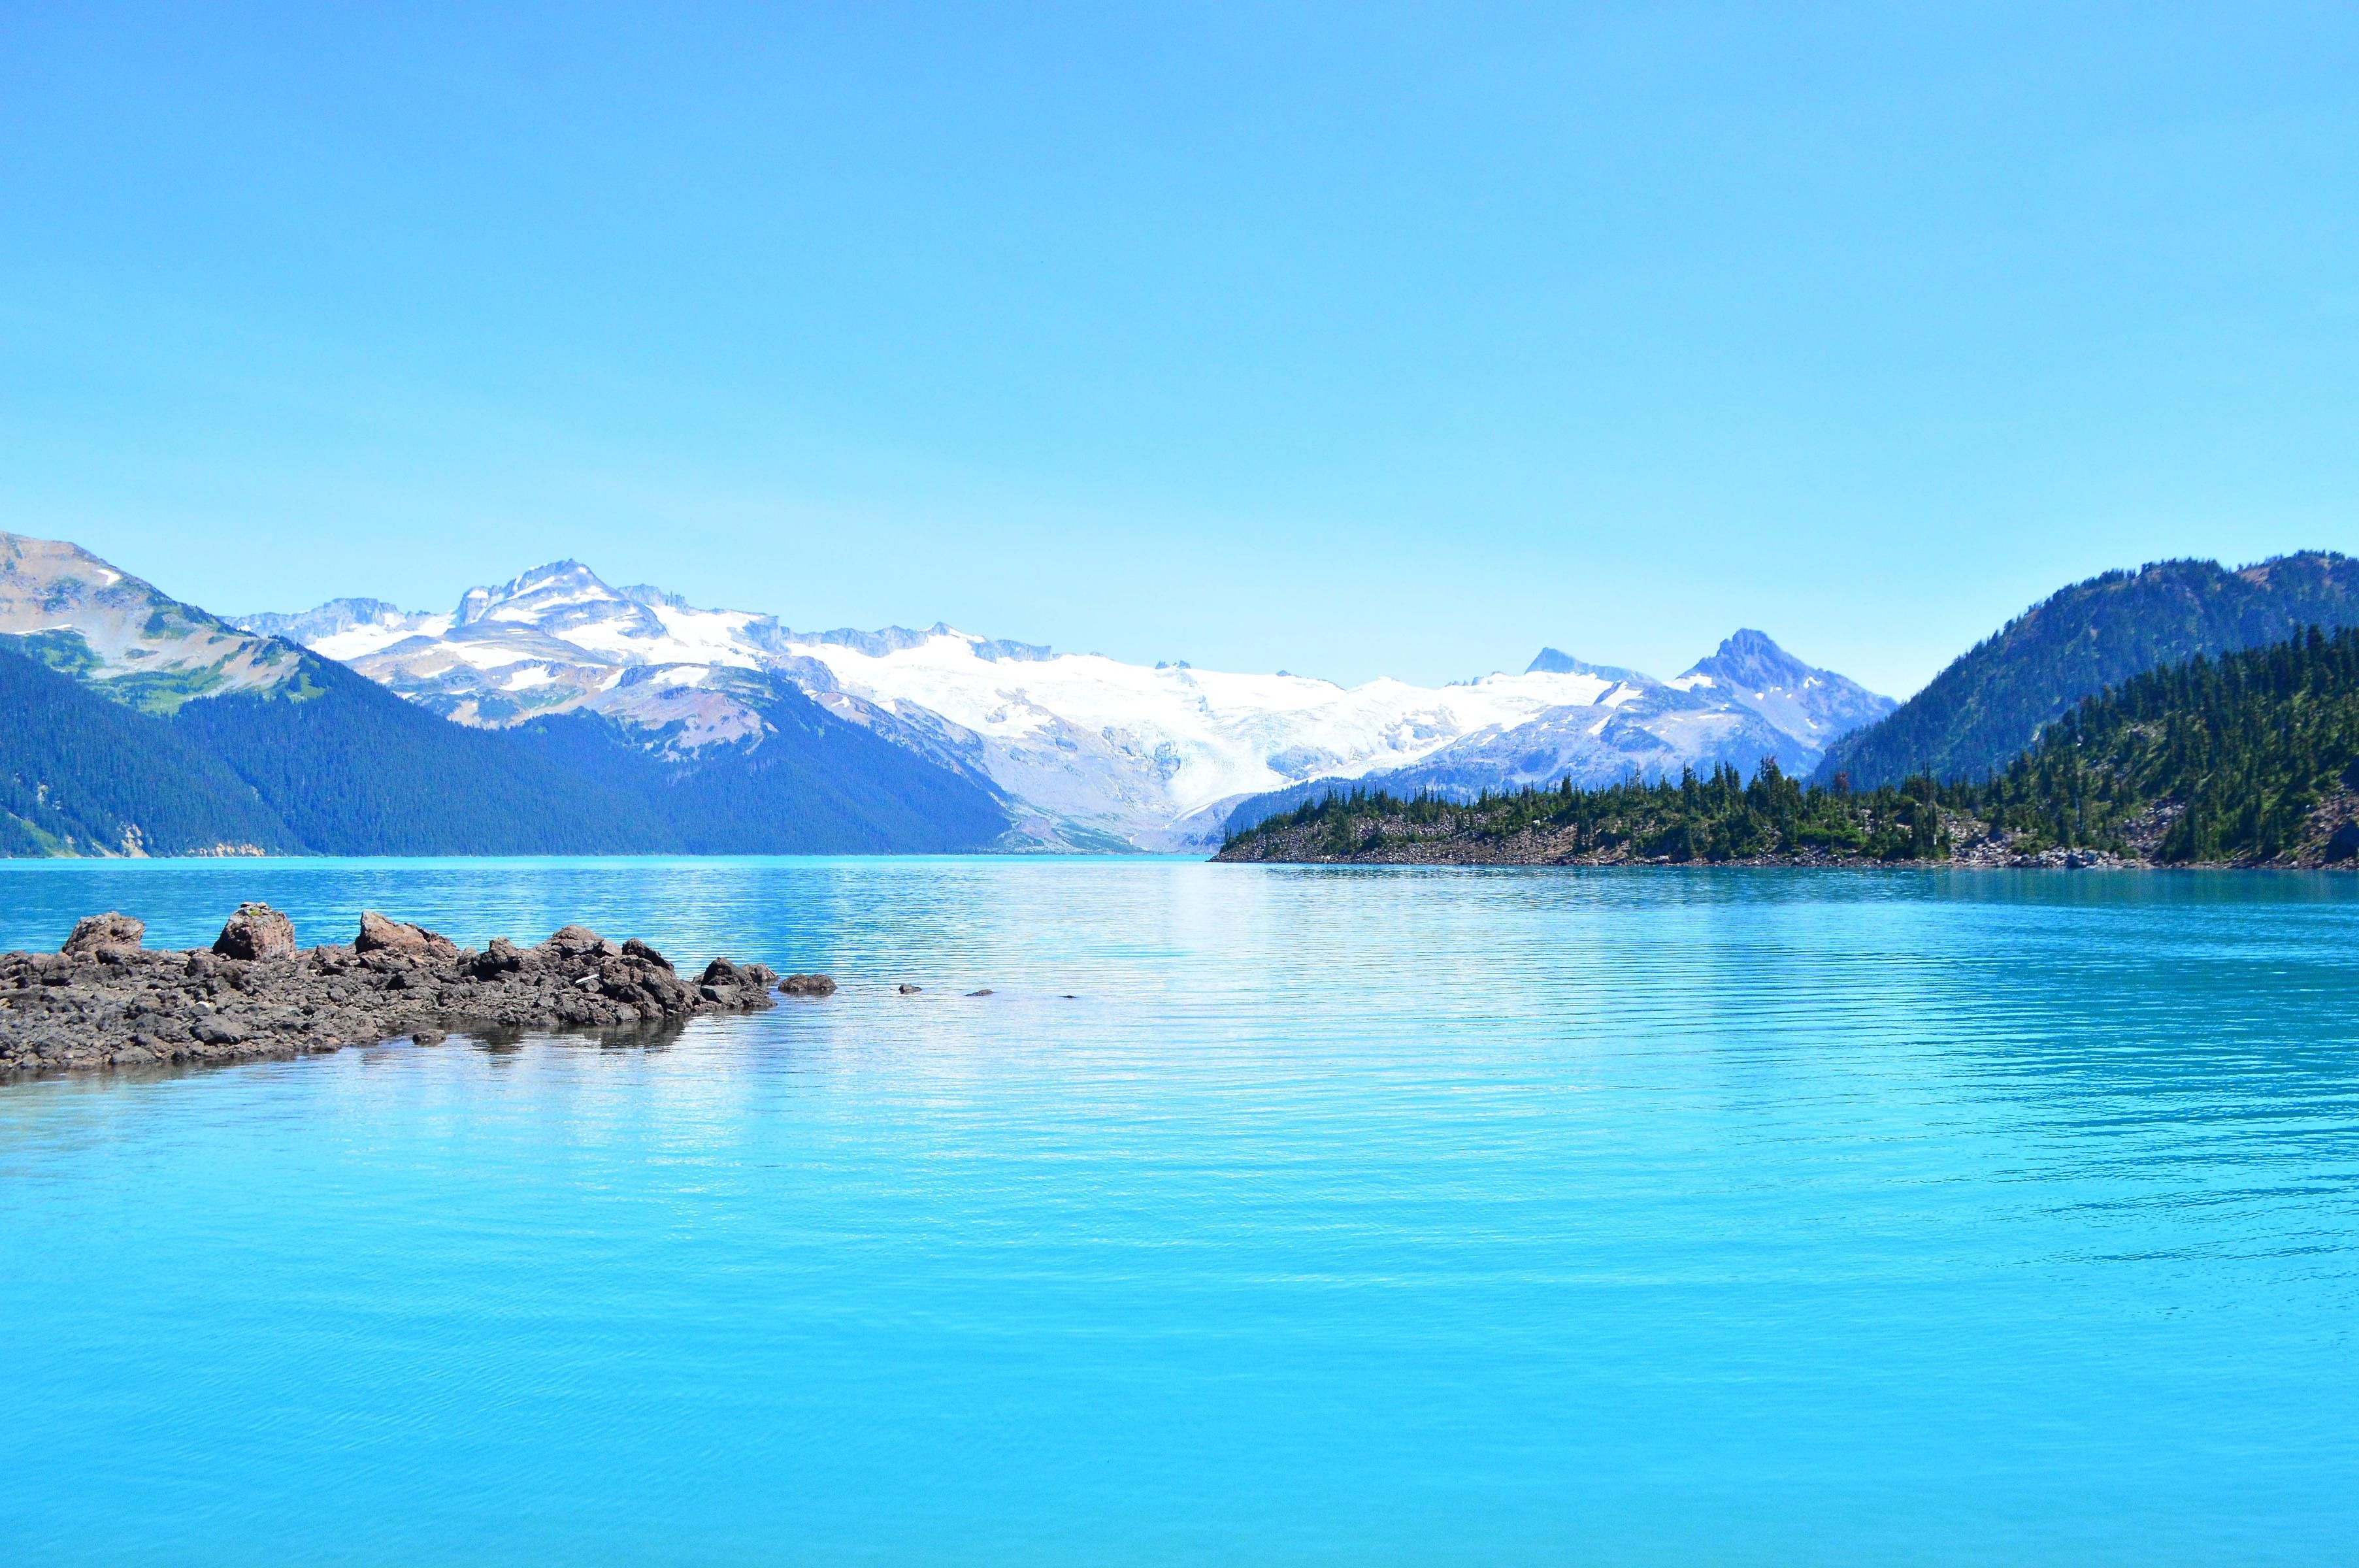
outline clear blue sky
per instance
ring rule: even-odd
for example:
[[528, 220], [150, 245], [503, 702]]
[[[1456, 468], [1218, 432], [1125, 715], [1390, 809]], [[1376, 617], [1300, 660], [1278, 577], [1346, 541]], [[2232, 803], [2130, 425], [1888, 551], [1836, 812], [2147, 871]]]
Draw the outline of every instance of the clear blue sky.
[[0, 3], [0, 527], [75, 538], [180, 596], [226, 612], [368, 593], [426, 608], [553, 556], [809, 626], [932, 622], [1136, 659], [1436, 680], [1520, 665], [1542, 643], [1670, 675], [1740, 624], [1899, 695], [2047, 590], [2102, 568], [2178, 554], [2245, 560], [2308, 545], [2359, 550], [2359, 25], [2348, 7], [1957, 6], [695, 7], [504, 9], [47, 5]]

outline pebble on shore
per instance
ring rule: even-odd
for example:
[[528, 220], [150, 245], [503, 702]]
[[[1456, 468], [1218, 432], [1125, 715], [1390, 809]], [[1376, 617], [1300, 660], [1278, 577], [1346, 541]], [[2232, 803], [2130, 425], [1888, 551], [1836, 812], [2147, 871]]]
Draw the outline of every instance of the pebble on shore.
[[0, 1074], [292, 1056], [407, 1037], [430, 1043], [454, 1031], [622, 1027], [711, 1012], [756, 1011], [772, 1005], [773, 988], [799, 996], [827, 996], [836, 988], [826, 975], [778, 976], [766, 966], [715, 958], [694, 980], [680, 976], [660, 952], [636, 937], [619, 945], [574, 924], [529, 948], [496, 937], [482, 953], [416, 925], [365, 913], [353, 944], [299, 949], [288, 917], [261, 903], [241, 903], [211, 947], [182, 951], [145, 949], [143, 922], [112, 912], [81, 920], [58, 954], [0, 954]]

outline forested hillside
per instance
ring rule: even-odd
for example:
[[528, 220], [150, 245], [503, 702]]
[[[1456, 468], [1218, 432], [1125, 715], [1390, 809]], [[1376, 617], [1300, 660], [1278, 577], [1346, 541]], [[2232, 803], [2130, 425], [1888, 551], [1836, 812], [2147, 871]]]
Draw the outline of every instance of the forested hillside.
[[2315, 630], [2285, 643], [2149, 672], [2082, 705], [2047, 730], [2040, 741], [1988, 786], [1962, 794], [1979, 814], [2011, 830], [2053, 842], [2144, 853], [2166, 862], [2351, 858], [2359, 832], [2343, 833], [2359, 780], [2359, 628], [2327, 634]]
[[697, 854], [951, 852], [986, 847], [1008, 827], [1008, 815], [983, 786], [829, 713], [784, 681], [772, 681], [764, 694], [747, 696], [771, 729], [758, 742], [706, 746], [687, 759], [672, 760], [647, 748], [647, 736], [595, 713], [579, 712], [546, 717], [498, 734], [569, 777], [603, 785], [651, 811], [662, 846], [671, 852]]
[[1767, 764], [1748, 783], [1728, 768], [1675, 782], [1521, 792], [1463, 803], [1362, 793], [1332, 795], [1232, 837], [1221, 858], [1234, 860], [1455, 862], [1820, 860], [2021, 860], [2057, 850], [2086, 850], [2158, 863], [2319, 864], [2350, 860], [2359, 852], [2359, 629], [2310, 630], [2282, 643], [2145, 673], [2076, 706], [1993, 779], [1937, 784], [1928, 773], [1867, 791], [1800, 784]]
[[1779, 860], [1879, 861], [1940, 858], [1948, 852], [1937, 793], [1927, 779], [1854, 795], [1802, 784], [1770, 760], [1748, 781], [1726, 764], [1708, 774], [1585, 789], [1571, 786], [1482, 795], [1469, 803], [1428, 794], [1404, 799], [1378, 790], [1333, 794], [1230, 837], [1217, 860], [1394, 863], [1546, 863]]
[[393, 696], [339, 665], [305, 653], [300, 677], [275, 690], [189, 702], [170, 721], [174, 731], [235, 771], [286, 821], [304, 851], [339, 855], [646, 853], [664, 847], [661, 816], [610, 782], [578, 778], [501, 733], [463, 729]]
[[97, 694], [12, 647], [0, 644], [0, 854], [10, 856], [104, 853], [190, 854], [223, 849], [292, 850], [300, 841], [238, 775], [204, 749], [182, 740], [168, 722]]
[[354, 855], [668, 853], [919, 852], [981, 848], [1006, 828], [1006, 816], [986, 790], [830, 715], [791, 689], [771, 690], [762, 707], [774, 730], [756, 742], [669, 757], [650, 737], [589, 715], [560, 715], [503, 732], [463, 728], [405, 700], [333, 662], [288, 647], [300, 667], [277, 687], [184, 701], [168, 719], [133, 709], [15, 650], [0, 657], [0, 854], [183, 854], [220, 849]]
[[1940, 779], [1987, 778], [2032, 743], [2041, 728], [2084, 697], [2145, 671], [2175, 665], [2199, 654], [2212, 655], [2283, 642], [2312, 624], [2332, 629], [2359, 622], [2359, 561], [2332, 553], [2308, 551], [2231, 572], [2211, 561], [2171, 561], [2104, 575], [2057, 592], [1953, 663], [1892, 715], [1832, 743], [1811, 776], [1826, 785], [1843, 774], [1855, 789], [1894, 784], [1919, 773]]

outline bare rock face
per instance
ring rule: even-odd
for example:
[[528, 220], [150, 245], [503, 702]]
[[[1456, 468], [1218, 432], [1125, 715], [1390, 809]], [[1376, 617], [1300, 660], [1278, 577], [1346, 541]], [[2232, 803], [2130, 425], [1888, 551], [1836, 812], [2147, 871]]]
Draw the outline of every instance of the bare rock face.
[[779, 989], [784, 994], [801, 997], [824, 997], [832, 995], [837, 989], [836, 982], [828, 975], [817, 973], [795, 973], [788, 975], [779, 984]]
[[375, 912], [364, 912], [353, 946], [356, 953], [386, 952], [419, 957], [430, 957], [444, 959], [456, 959], [460, 950], [455, 943], [421, 926], [393, 921]]
[[213, 944], [212, 951], [225, 957], [250, 962], [294, 958], [298, 951], [292, 920], [263, 903], [242, 903]]
[[139, 949], [143, 946], [145, 927], [143, 921], [113, 912], [84, 917], [78, 921], [60, 951], [67, 955], [96, 954], [109, 949]]

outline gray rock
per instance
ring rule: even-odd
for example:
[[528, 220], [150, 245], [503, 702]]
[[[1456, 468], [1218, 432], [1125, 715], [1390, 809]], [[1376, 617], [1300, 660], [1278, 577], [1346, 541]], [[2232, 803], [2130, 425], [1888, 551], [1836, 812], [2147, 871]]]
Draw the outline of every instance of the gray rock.
[[818, 973], [794, 973], [787, 976], [777, 986], [784, 994], [800, 997], [823, 997], [832, 995], [837, 989], [836, 982], [828, 975]]

